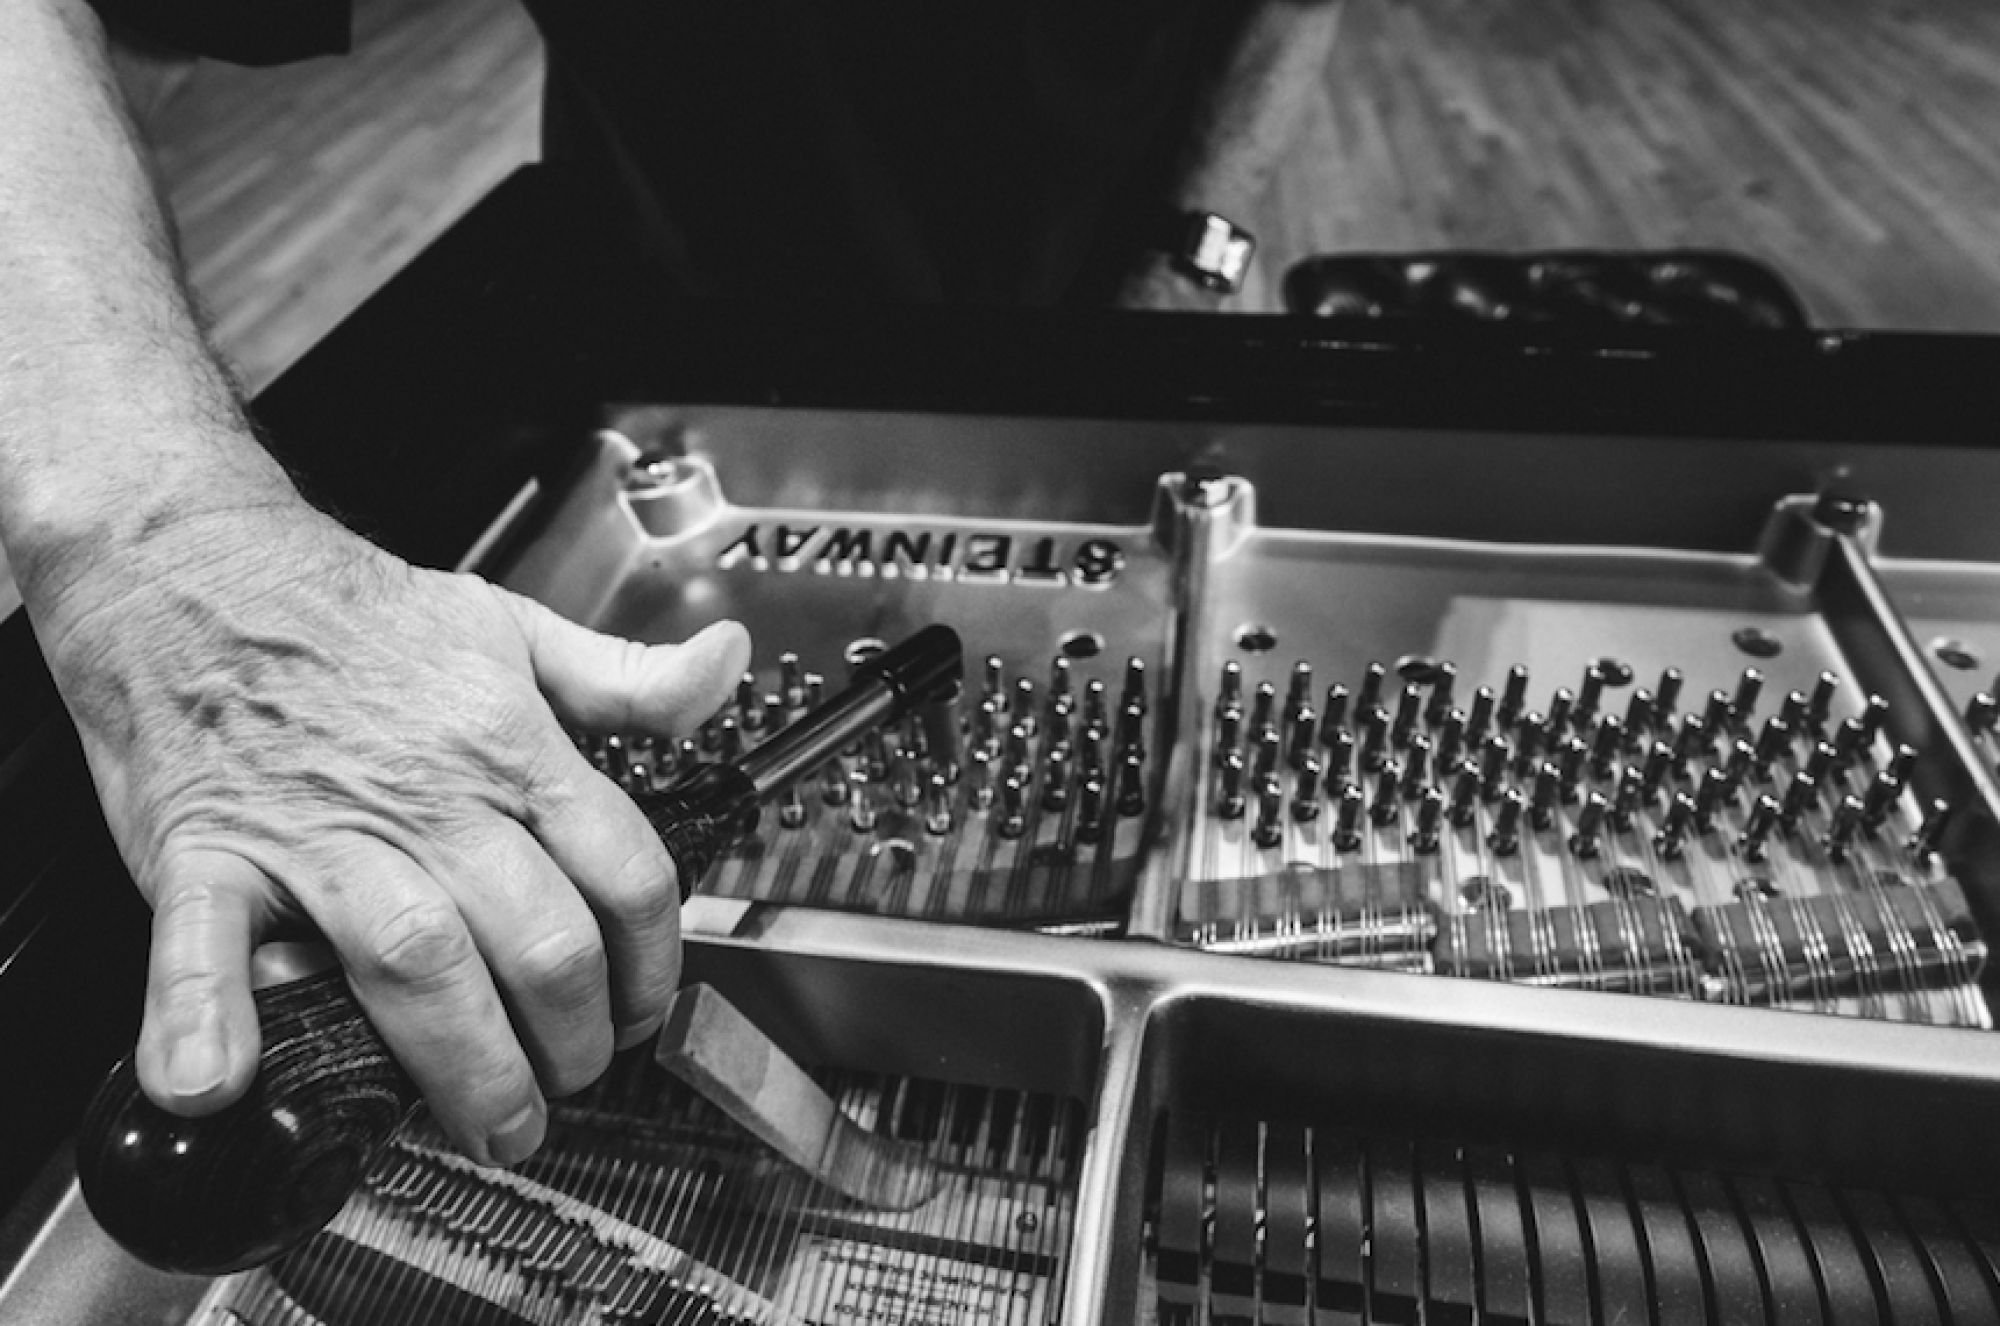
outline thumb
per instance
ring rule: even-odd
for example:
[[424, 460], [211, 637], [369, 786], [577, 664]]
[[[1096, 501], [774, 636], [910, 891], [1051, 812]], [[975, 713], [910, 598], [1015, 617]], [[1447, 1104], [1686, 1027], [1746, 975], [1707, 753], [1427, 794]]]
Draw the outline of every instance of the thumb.
[[650, 646], [589, 631], [528, 600], [509, 596], [529, 647], [536, 682], [563, 722], [602, 732], [636, 731], [663, 738], [684, 735], [726, 703], [750, 662], [748, 633], [735, 621], [716, 622], [683, 644]]
[[259, 897], [270, 886], [261, 870], [231, 853], [199, 850], [171, 857], [157, 886], [144, 1019], [135, 1061], [141, 1088], [161, 1108], [186, 1117], [211, 1114], [241, 1097], [254, 1075], [260, 1050], [260, 1033], [250, 989], [250, 958]]

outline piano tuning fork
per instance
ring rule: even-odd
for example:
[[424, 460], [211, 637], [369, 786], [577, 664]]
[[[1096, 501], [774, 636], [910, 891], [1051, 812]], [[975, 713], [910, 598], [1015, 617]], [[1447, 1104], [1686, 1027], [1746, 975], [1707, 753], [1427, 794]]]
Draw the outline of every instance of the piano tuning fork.
[[[113, 1069], [85, 1115], [77, 1145], [77, 1173], [84, 1196], [102, 1227], [137, 1258], [164, 1270], [213, 1276], [259, 1265], [303, 1242], [334, 1217], [396, 1129], [416, 1107], [420, 1095], [364, 1015], [342, 975], [336, 969], [256, 992], [263, 1046], [257, 1076], [243, 1099], [216, 1114], [192, 1120], [167, 1113], [140, 1092], [130, 1057]], [[733, 763], [700, 765], [667, 789], [634, 796], [674, 860], [684, 900], [716, 856], [755, 828], [761, 803], [782, 793], [876, 727], [956, 695], [962, 672], [962, 649], [955, 631], [934, 624], [861, 666], [851, 686]]]

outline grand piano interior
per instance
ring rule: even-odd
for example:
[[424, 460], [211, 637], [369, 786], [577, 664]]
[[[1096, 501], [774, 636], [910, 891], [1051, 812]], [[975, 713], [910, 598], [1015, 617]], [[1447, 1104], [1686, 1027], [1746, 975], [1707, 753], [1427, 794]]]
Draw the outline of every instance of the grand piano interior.
[[20, 1141], [7, 1155], [0, 1319], [63, 1322], [969, 1321], [1218, 1323], [2000, 1320], [1995, 936], [2000, 934], [1998, 452], [1979, 434], [2000, 357], [1985, 340], [1798, 333], [1565, 337], [1554, 330], [1331, 333], [1306, 321], [688, 311], [662, 318], [574, 233], [558, 181], [519, 175], [259, 400], [264, 423], [328, 498], [402, 553], [476, 570], [594, 626], [665, 641], [725, 614], [750, 626], [758, 652], [735, 702], [683, 748], [578, 732], [606, 775], [636, 788], [756, 743], [880, 645], [934, 620], [959, 629], [972, 664], [950, 742], [892, 729], [816, 776], [719, 865], [687, 911], [690, 973], [723, 989], [873, 1126], [929, 1147], [952, 1178], [931, 1206], [897, 1216], [853, 1210], [786, 1173], [633, 1061], [557, 1113], [549, 1151], [511, 1177], [475, 1172], [413, 1125], [329, 1232], [271, 1267], [210, 1283], [148, 1271], [106, 1240], [78, 1199], [64, 1142], [95, 1077], [132, 1039], [144, 931], [19, 613], [7, 625], [0, 1035]]

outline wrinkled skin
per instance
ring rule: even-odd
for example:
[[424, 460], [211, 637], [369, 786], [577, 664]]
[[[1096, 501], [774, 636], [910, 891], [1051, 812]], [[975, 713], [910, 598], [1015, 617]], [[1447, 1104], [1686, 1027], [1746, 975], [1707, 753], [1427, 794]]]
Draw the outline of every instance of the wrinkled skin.
[[678, 894], [669, 857], [630, 800], [579, 755], [562, 725], [678, 736], [716, 709], [748, 662], [747, 636], [727, 622], [676, 648], [599, 637], [478, 579], [411, 568], [297, 502], [179, 522], [144, 538], [58, 597], [36, 625], [79, 729], [116, 841], [156, 916], [138, 1075], [149, 1096], [176, 1113], [206, 1114], [238, 1097], [253, 1075], [259, 1043], [247, 972], [254, 943], [273, 935], [315, 929], [332, 942], [366, 1010], [458, 1144], [477, 1160], [514, 1164], [540, 1145], [546, 1096], [577, 1091], [601, 1072], [615, 1044], [631, 1044], [655, 1030], [679, 978]]

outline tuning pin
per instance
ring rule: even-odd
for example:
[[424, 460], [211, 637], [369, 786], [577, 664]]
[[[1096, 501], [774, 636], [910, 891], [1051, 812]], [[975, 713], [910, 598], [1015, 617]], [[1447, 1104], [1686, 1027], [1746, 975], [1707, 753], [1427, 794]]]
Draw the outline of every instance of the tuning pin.
[[1028, 776], [1029, 764], [1031, 757], [1031, 731], [1026, 723], [1018, 721], [1009, 729], [1005, 751], [1004, 768], [1010, 772], [1020, 771], [1024, 779]]
[[1245, 809], [1244, 786], [1246, 767], [1242, 754], [1238, 751], [1232, 750], [1226, 753], [1220, 768], [1217, 814], [1226, 821], [1241, 818]]
[[1110, 733], [1110, 725], [1106, 685], [1101, 679], [1093, 678], [1085, 684], [1082, 724], [1085, 735], [1095, 734], [1096, 739], [1101, 740]]
[[1504, 738], [1496, 735], [1488, 738], [1482, 748], [1480, 762], [1481, 800], [1490, 803], [1500, 800], [1504, 789], [1504, 781], [1510, 754], [1510, 747]]
[[1275, 727], [1277, 715], [1275, 689], [1269, 682], [1259, 683], [1255, 690], [1250, 719], [1250, 727], [1253, 732], [1269, 727]]
[[1643, 767], [1642, 786], [1645, 797], [1649, 802], [1657, 797], [1675, 763], [1673, 749], [1665, 741], [1655, 740], [1649, 750]]
[[805, 824], [807, 818], [806, 807], [800, 795], [797, 785], [793, 784], [786, 789], [781, 799], [778, 818], [781, 827], [787, 830], [796, 830]]
[[721, 762], [732, 763], [740, 759], [744, 751], [742, 729], [734, 716], [724, 716], [717, 725], [717, 753]]
[[1647, 799], [1644, 777], [1639, 768], [1628, 764], [1623, 768], [1614, 796], [1610, 818], [1614, 828], [1621, 832], [1628, 831], [1632, 826], [1635, 814]]
[[765, 725], [765, 707], [757, 685], [755, 673], [745, 672], [739, 680], [736, 692], [736, 704], [741, 728], [749, 733], [762, 730]]
[[995, 781], [994, 758], [990, 752], [982, 748], [975, 748], [970, 754], [967, 779], [969, 804], [974, 808], [983, 812], [992, 806], [995, 798]]
[[1031, 738], [1040, 730], [1037, 713], [1035, 684], [1031, 678], [1024, 676], [1016, 680], [1013, 697], [1008, 712], [1016, 727], [1025, 729]]
[[1072, 699], [1064, 698], [1050, 705], [1043, 740], [1044, 747], [1073, 750], [1075, 738], [1074, 708]]
[[1313, 671], [1309, 662], [1302, 660], [1296, 662], [1291, 673], [1284, 712], [1289, 723], [1299, 712], [1310, 708], [1313, 684]]
[[1972, 697], [1965, 712], [1965, 722], [1969, 730], [1978, 735], [1992, 732], [2000, 721], [2000, 703], [1990, 693], [1980, 692]]
[[1333, 731], [1346, 725], [1350, 695], [1347, 687], [1336, 682], [1327, 688], [1321, 726], [1322, 740], [1331, 745]]
[[1001, 783], [1000, 808], [996, 830], [1001, 837], [1010, 839], [1019, 838], [1026, 832], [1026, 782], [1017, 774], [1009, 774]]
[[1379, 705], [1368, 709], [1364, 712], [1359, 762], [1361, 770], [1370, 773], [1379, 772], [1388, 759], [1389, 715]]
[[1574, 722], [1578, 730], [1588, 729], [1602, 702], [1602, 695], [1607, 680], [1605, 672], [1600, 664], [1594, 661], [1586, 666], [1574, 706]]
[[1352, 734], [1341, 728], [1333, 734], [1333, 739], [1327, 742], [1323, 776], [1331, 796], [1337, 786], [1346, 784], [1352, 780], [1355, 743]]
[[1134, 703], [1125, 706], [1120, 712], [1114, 749], [1120, 753], [1133, 755], [1143, 760], [1146, 752], [1145, 735], [1145, 723], [1146, 711], [1142, 704]]
[[1566, 687], [1558, 687], [1553, 696], [1545, 722], [1545, 739], [1551, 745], [1560, 742], [1567, 733], [1571, 724], [1575, 700], [1574, 694]]
[[1465, 753], [1465, 712], [1453, 707], [1443, 717], [1435, 747], [1435, 765], [1440, 777], [1446, 776], [1457, 768]]
[[1655, 721], [1652, 691], [1642, 687], [1635, 689], [1629, 701], [1624, 722], [1628, 742], [1633, 750], [1643, 750], [1646, 738], [1652, 730]]
[[1243, 707], [1243, 673], [1240, 663], [1230, 659], [1223, 664], [1214, 711], [1218, 717], [1232, 709], [1240, 712]]
[[1484, 741], [1495, 721], [1496, 707], [1496, 698], [1491, 688], [1482, 686], [1475, 690], [1472, 704], [1467, 717], [1465, 738], [1468, 746], [1475, 746]]
[[928, 789], [925, 822], [926, 832], [934, 836], [943, 836], [949, 833], [953, 825], [952, 804], [950, 784], [942, 773], [932, 775]]
[[[1095, 841], [1100, 837], [1104, 820], [1106, 792], [1103, 780], [1096, 775], [1084, 777], [1080, 785], [1074, 835], [1081, 841]], [[1241, 816], [1240, 768], [1239, 770], [1237, 818]]]
[[1288, 714], [1287, 762], [1294, 770], [1303, 768], [1307, 760], [1315, 757], [1317, 717], [1310, 704], [1302, 704], [1290, 710]]
[[1259, 782], [1276, 774], [1279, 767], [1282, 745], [1280, 738], [1274, 729], [1266, 727], [1257, 732], [1253, 742], [1252, 770], [1254, 779]]
[[1257, 785], [1258, 810], [1251, 837], [1258, 847], [1273, 848], [1282, 844], [1284, 835], [1282, 814], [1283, 798], [1281, 782], [1276, 776], [1260, 779]]
[[1905, 744], [1897, 747], [1886, 767], [1886, 771], [1895, 776], [1903, 785], [1908, 786], [1918, 757], [1917, 749]]
[[1433, 726], [1441, 723], [1454, 708], [1454, 694], [1457, 672], [1456, 665], [1448, 661], [1440, 662], [1432, 675], [1429, 701], [1425, 713], [1426, 722]]
[[1816, 732], [1823, 731], [1830, 718], [1832, 702], [1840, 683], [1837, 675], [1829, 671], [1823, 671], [1819, 676], [1808, 702], [1806, 716], [1807, 726]]
[[1664, 670], [1654, 693], [1653, 711], [1655, 723], [1663, 726], [1672, 719], [1677, 710], [1680, 696], [1684, 683], [1684, 676], [1678, 668], [1669, 667]]
[[1599, 856], [1600, 839], [1607, 812], [1608, 802], [1602, 793], [1593, 791], [1589, 795], [1577, 817], [1576, 828], [1569, 841], [1571, 851], [1578, 859], [1589, 860]]
[[985, 752], [990, 756], [1000, 750], [1003, 730], [1003, 705], [996, 696], [984, 696], [974, 714], [972, 736], [974, 748]]
[[1341, 788], [1336, 808], [1336, 824], [1332, 839], [1336, 851], [1344, 853], [1358, 850], [1362, 843], [1360, 824], [1366, 801], [1365, 795], [1358, 786], [1350, 783]]
[[1056, 703], [1072, 700], [1074, 695], [1073, 661], [1066, 655], [1058, 654], [1052, 660], [1047, 692], [1049, 704], [1053, 707]]
[[1739, 841], [1739, 847], [1743, 858], [1754, 863], [1763, 861], [1767, 855], [1768, 841], [1779, 820], [1780, 808], [1778, 800], [1769, 794], [1761, 794], [1756, 798]]
[[1716, 816], [1730, 800], [1730, 792], [1726, 774], [1721, 770], [1712, 767], [1705, 771], [1698, 788], [1695, 800], [1695, 828], [1698, 833], [1705, 835], [1713, 830]]
[[1470, 826], [1474, 821], [1480, 793], [1480, 779], [1476, 769], [1469, 763], [1460, 767], [1455, 777], [1447, 817], [1451, 824], [1461, 829]]
[[1585, 775], [1588, 747], [1582, 739], [1572, 735], [1563, 739], [1557, 751], [1557, 764], [1560, 775], [1560, 798], [1563, 804], [1573, 804], [1578, 798]]
[[1415, 684], [1407, 684], [1401, 691], [1391, 736], [1392, 744], [1398, 749], [1406, 748], [1414, 734], [1418, 731], [1422, 716], [1422, 692]]
[[1516, 665], [1508, 671], [1501, 697], [1494, 714], [1494, 719], [1500, 726], [1510, 728], [1515, 725], [1525, 705], [1529, 678], [1528, 670], [1524, 666]]
[[1705, 757], [1709, 748], [1709, 730], [1706, 721], [1700, 716], [1691, 712], [1683, 715], [1673, 748], [1672, 773], [1676, 779], [1688, 777], [1691, 764], [1695, 759]]
[[1068, 785], [1071, 757], [1069, 749], [1059, 745], [1048, 748], [1043, 757], [1042, 785], [1043, 789], [1042, 805], [1045, 810], [1059, 814], [1067, 804], [1069, 792]]
[[878, 728], [871, 729], [865, 734], [862, 744], [862, 768], [868, 781], [878, 783], [886, 781], [888, 776], [888, 761], [887, 750], [882, 731]]
[[1753, 765], [1757, 778], [1765, 782], [1770, 781], [1774, 767], [1778, 760], [1791, 750], [1791, 729], [1782, 717], [1775, 716], [1766, 720], [1757, 740]]
[[1779, 813], [1779, 822], [1787, 836], [1797, 831], [1804, 816], [1816, 803], [1818, 795], [1818, 785], [1816, 779], [1809, 773], [1802, 771], [1795, 775], [1785, 794]]
[[1544, 762], [1539, 768], [1534, 778], [1528, 814], [1531, 822], [1537, 830], [1546, 831], [1554, 825], [1560, 802], [1560, 775], [1555, 763]]
[[877, 812], [872, 800], [865, 774], [857, 768], [850, 773], [851, 790], [848, 802], [850, 828], [859, 833], [868, 833], [874, 830], [877, 820]]
[[1748, 667], [1741, 675], [1735, 692], [1730, 703], [1730, 729], [1739, 734], [1748, 730], [1762, 691], [1765, 679], [1761, 671], [1754, 667]]
[[1861, 717], [1863, 736], [1861, 747], [1864, 753], [1872, 751], [1875, 741], [1882, 730], [1889, 712], [1889, 703], [1880, 694], [1871, 694], [1865, 703]]
[[1149, 710], [1146, 682], [1146, 665], [1143, 659], [1137, 656], [1131, 656], [1127, 659], [1118, 707], [1122, 711], [1136, 707], [1142, 715]]
[[1241, 709], [1232, 708], [1223, 711], [1218, 715], [1214, 759], [1219, 765], [1231, 752], [1240, 752], [1243, 738], [1243, 713]]
[[1538, 712], [1529, 711], [1520, 716], [1515, 728], [1516, 736], [1514, 754], [1516, 768], [1524, 775], [1530, 772], [1539, 764], [1545, 731], [1542, 717]]
[[1909, 839], [1908, 848], [1918, 861], [1927, 862], [1937, 853], [1951, 817], [1952, 809], [1947, 802], [1941, 799], [1934, 799], [1921, 826]]
[[1816, 784], [1825, 784], [1836, 770], [1838, 761], [1838, 752], [1830, 742], [1819, 741], [1815, 743], [1804, 767], [1804, 772], [1813, 779]]
[[807, 694], [805, 677], [798, 654], [791, 652], [782, 653], [779, 660], [780, 674], [780, 691], [783, 707], [788, 711], [800, 711], [806, 708]]
[[1850, 717], [1842, 722], [1834, 734], [1833, 745], [1836, 752], [1837, 767], [1844, 771], [1851, 768], [1866, 748], [1866, 733], [1864, 724], [1859, 717]]
[[1782, 703], [1776, 717], [1790, 733], [1802, 732], [1807, 721], [1810, 702], [1804, 692], [1795, 689], [1789, 691]]
[[1730, 696], [1726, 691], [1715, 689], [1710, 692], [1703, 716], [1703, 724], [1706, 731], [1712, 734], [1724, 734], [1731, 730], [1732, 708]]
[[1371, 662], [1365, 670], [1355, 702], [1356, 711], [1364, 712], [1379, 706], [1382, 701], [1382, 689], [1387, 670], [1378, 662]]
[[1423, 790], [1417, 811], [1415, 826], [1409, 838], [1410, 845], [1417, 855], [1434, 855], [1440, 849], [1441, 823], [1445, 801], [1444, 794], [1435, 787], [1427, 787]]
[[1834, 812], [1823, 846], [1829, 858], [1837, 863], [1843, 861], [1852, 847], [1862, 822], [1864, 811], [1862, 799], [1853, 795], [1846, 795], [1840, 802]]
[[1723, 771], [1726, 782], [1726, 793], [1732, 800], [1750, 776], [1755, 766], [1755, 752], [1750, 743], [1739, 738], [1731, 744], [1729, 757]]
[[1006, 682], [1004, 661], [997, 655], [989, 655], [985, 661], [984, 667], [982, 696], [995, 701], [999, 712], [1005, 714], [1010, 701]]
[[1428, 780], [1432, 742], [1426, 734], [1418, 733], [1412, 739], [1403, 761], [1400, 785], [1401, 794], [1406, 800], [1418, 797]]
[[1608, 779], [1613, 776], [1616, 761], [1624, 746], [1624, 726], [1617, 716], [1607, 714], [1599, 720], [1592, 737], [1589, 754], [1589, 763], [1592, 774], [1597, 778]]
[[1654, 843], [1655, 849], [1664, 860], [1675, 860], [1682, 856], [1686, 839], [1696, 820], [1696, 809], [1694, 799], [1684, 792], [1677, 792], [1674, 796], [1662, 828], [1655, 836]]
[[1525, 799], [1518, 788], [1509, 788], [1503, 797], [1494, 818], [1493, 826], [1488, 835], [1488, 846], [1498, 857], [1512, 856], [1519, 849], [1520, 822], [1525, 806]]
[[1121, 816], [1132, 817], [1143, 814], [1146, 807], [1143, 758], [1135, 751], [1129, 751], [1124, 755], [1121, 765], [1116, 807]]
[[892, 794], [897, 804], [905, 810], [914, 810], [922, 799], [923, 786], [916, 761], [907, 757], [899, 757], [892, 783]]
[[1309, 822], [1317, 818], [1320, 809], [1319, 794], [1319, 782], [1322, 770], [1321, 760], [1316, 755], [1308, 757], [1296, 780], [1292, 808], [1293, 818], [1302, 823]]
[[1863, 827], [1872, 835], [1884, 825], [1890, 811], [1900, 797], [1903, 790], [1902, 783], [1892, 775], [1885, 771], [1877, 774], [1869, 787], [1863, 803]]
[[1370, 819], [1377, 825], [1385, 826], [1396, 822], [1400, 817], [1400, 771], [1397, 765], [1389, 763], [1379, 772], [1370, 809]]

